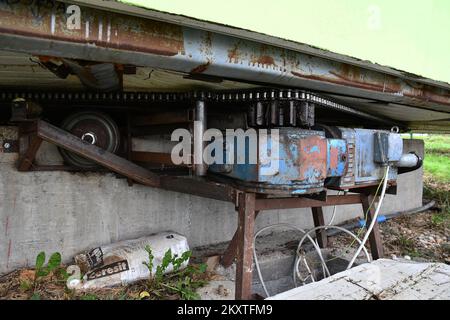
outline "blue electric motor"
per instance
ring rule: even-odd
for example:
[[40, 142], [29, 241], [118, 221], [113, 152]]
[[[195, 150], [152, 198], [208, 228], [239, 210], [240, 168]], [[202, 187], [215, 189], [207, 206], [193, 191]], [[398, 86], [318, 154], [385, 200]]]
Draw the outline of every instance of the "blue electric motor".
[[[345, 190], [363, 186], [377, 185], [384, 176], [386, 165], [393, 167], [389, 174], [389, 181], [396, 181], [399, 167], [415, 168], [421, 165], [421, 158], [414, 154], [403, 154], [403, 140], [398, 133], [382, 130], [360, 129], [354, 129], [335, 127], [322, 130], [311, 130], [288, 127], [283, 127], [276, 129], [267, 129], [267, 135], [260, 132], [250, 133], [245, 138], [240, 140], [243, 145], [239, 145], [239, 139], [228, 140], [233, 142], [225, 147], [224, 155], [231, 148], [235, 150], [232, 160], [227, 162], [225, 155], [223, 163], [215, 163], [209, 167], [209, 171], [244, 187], [249, 188], [259, 193], [284, 193], [292, 195], [297, 195], [317, 193], [329, 188], [340, 190]], [[243, 148], [245, 152], [238, 152], [239, 148]]]

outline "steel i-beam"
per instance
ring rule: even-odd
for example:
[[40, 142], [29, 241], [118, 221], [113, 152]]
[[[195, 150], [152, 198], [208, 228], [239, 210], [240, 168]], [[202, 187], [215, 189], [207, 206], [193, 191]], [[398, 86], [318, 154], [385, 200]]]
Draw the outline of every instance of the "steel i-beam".
[[434, 85], [409, 77], [395, 76], [386, 72], [381, 68], [365, 68], [322, 56], [318, 56], [222, 34], [139, 17], [81, 6], [79, 12], [79, 19], [73, 18], [77, 11], [68, 10], [69, 4], [58, 1], [19, 1], [0, 1], [0, 49], [5, 50], [17, 51], [42, 55], [154, 67], [186, 73], [261, 83], [269, 85], [282, 85], [389, 102], [422, 107], [432, 107], [436, 110], [447, 111], [450, 104], [450, 88], [444, 84]]

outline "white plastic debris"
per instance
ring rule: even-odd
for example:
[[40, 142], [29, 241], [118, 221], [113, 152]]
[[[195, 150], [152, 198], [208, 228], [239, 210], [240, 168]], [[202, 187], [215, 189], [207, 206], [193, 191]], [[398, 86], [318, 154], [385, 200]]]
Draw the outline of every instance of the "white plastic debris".
[[[172, 232], [165, 232], [133, 240], [123, 241], [108, 245], [94, 248], [75, 257], [75, 262], [85, 274], [82, 280], [72, 279], [67, 285], [74, 289], [91, 289], [102, 288], [117, 285], [123, 285], [150, 278], [150, 272], [148, 268], [143, 262], [149, 262], [149, 256], [145, 248], [149, 246], [154, 257], [152, 274], [155, 274], [157, 266], [161, 264], [163, 258], [166, 252], [170, 249], [173, 255], [180, 257], [184, 253], [190, 250], [185, 236]], [[169, 273], [173, 271], [173, 266], [170, 264], [165, 273]], [[187, 267], [188, 261], [186, 261], [182, 264], [181, 269]]]

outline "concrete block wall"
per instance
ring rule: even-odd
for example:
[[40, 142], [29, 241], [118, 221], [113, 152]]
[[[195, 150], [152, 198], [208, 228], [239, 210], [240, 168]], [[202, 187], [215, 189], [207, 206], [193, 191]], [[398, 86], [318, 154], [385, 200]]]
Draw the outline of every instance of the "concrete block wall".
[[[37, 172], [21, 173], [16, 170], [15, 165], [17, 154], [2, 153], [0, 149], [0, 275], [15, 268], [34, 264], [34, 260], [39, 251], [54, 252], [61, 252], [65, 261], [70, 261], [75, 254], [92, 247], [121, 240], [130, 239], [161, 231], [172, 230], [187, 236], [191, 247], [216, 243], [230, 240], [237, 226], [237, 217], [232, 204], [178, 193], [160, 190], [137, 185], [129, 187], [124, 179], [118, 179], [114, 174], [53, 172]], [[404, 210], [420, 206], [422, 199], [422, 170], [399, 177], [399, 197], [389, 196], [384, 207], [385, 213], [397, 210]], [[279, 222], [288, 222], [304, 228], [310, 228], [313, 224], [310, 209], [266, 211], [258, 217], [257, 228]], [[45, 143], [38, 155], [38, 162], [47, 163], [56, 163], [62, 161], [55, 147]], [[345, 206], [337, 209], [336, 224], [363, 214], [360, 206]], [[15, 129], [10, 127], [0, 127], [0, 140], [16, 138], [17, 133]], [[407, 140], [404, 147], [423, 152], [423, 144], [416, 140]], [[332, 208], [325, 208], [326, 220], [330, 219]]]

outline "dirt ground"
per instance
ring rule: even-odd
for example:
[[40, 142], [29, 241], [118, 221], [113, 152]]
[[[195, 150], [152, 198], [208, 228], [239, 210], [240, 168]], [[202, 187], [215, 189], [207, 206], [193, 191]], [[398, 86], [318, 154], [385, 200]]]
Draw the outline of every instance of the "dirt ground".
[[[432, 210], [426, 212], [408, 216], [399, 217], [388, 221], [380, 225], [380, 231], [384, 247], [384, 253], [386, 258], [405, 258], [420, 262], [440, 262], [450, 264], [450, 230], [449, 225], [444, 223], [440, 224], [436, 223], [436, 216], [440, 214]], [[330, 239], [330, 245], [340, 247], [344, 244], [349, 246], [354, 240], [346, 235], [338, 235]]]
[[[150, 291], [148, 282], [146, 280], [137, 282], [131, 285], [94, 290], [82, 291], [69, 290], [66, 286], [66, 282], [54, 275], [48, 276], [39, 280], [35, 287], [33, 281], [35, 274], [33, 269], [23, 269], [17, 270], [0, 278], [0, 300], [145, 300], [150, 299], [146, 293]], [[171, 295], [165, 294], [161, 299], [168, 300], [179, 300], [180, 296], [176, 294]], [[215, 275], [208, 272], [202, 277], [205, 283], [215, 279]]]

